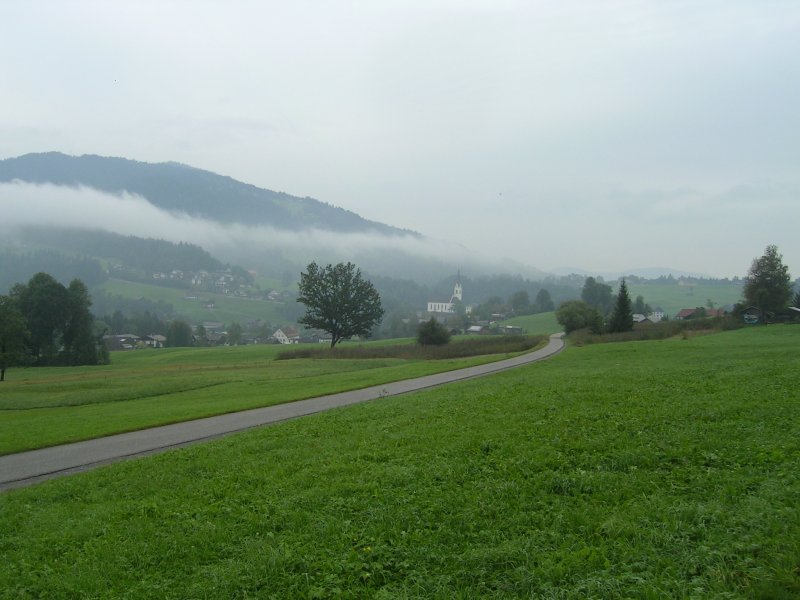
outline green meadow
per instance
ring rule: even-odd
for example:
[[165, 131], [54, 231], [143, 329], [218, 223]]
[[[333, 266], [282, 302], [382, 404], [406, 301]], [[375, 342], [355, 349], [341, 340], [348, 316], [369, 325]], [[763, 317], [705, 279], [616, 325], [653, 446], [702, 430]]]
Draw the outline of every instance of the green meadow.
[[[642, 295], [646, 303], [650, 304], [652, 308], [661, 307], [671, 319], [683, 308], [706, 307], [709, 300], [718, 308], [739, 303], [742, 299], [742, 285], [734, 283], [709, 284], [705, 283], [682, 285], [677, 282], [672, 284], [640, 283], [628, 283], [630, 298], [635, 299], [638, 295]], [[619, 286], [614, 285], [615, 294]]]
[[800, 598], [800, 326], [772, 326], [678, 339], [571, 347], [553, 359], [488, 377], [337, 410], [0, 494], [0, 597], [15, 598]]
[[563, 331], [563, 327], [558, 323], [555, 316], [555, 312], [547, 312], [537, 314], [513, 317], [501, 322], [500, 325], [522, 327], [525, 332], [532, 335], [547, 335]]
[[[153, 301], [161, 301], [172, 304], [177, 314], [192, 321], [201, 323], [210, 321], [228, 323], [236, 321], [243, 324], [250, 320], [262, 319], [268, 322], [282, 322], [281, 310], [282, 305], [278, 303], [203, 292], [197, 292], [143, 283], [132, 282], [116, 279], [110, 279], [97, 288], [110, 294], [131, 298], [144, 297]], [[203, 300], [214, 301], [215, 308], [203, 308]], [[197, 299], [186, 299], [189, 295]]]
[[[279, 345], [254, 345], [230, 347], [152, 349], [113, 353], [110, 366], [10, 369], [0, 391], [0, 455], [214, 415], [277, 404], [396, 381], [502, 359], [512, 354], [477, 348], [471, 352], [472, 356], [424, 360], [413, 352], [404, 357], [380, 356], [378, 349], [394, 343], [413, 348], [412, 339], [344, 345], [342, 349], [364, 349], [366, 355], [374, 354], [377, 358], [325, 359], [326, 348], [311, 347], [323, 351], [323, 358], [276, 360], [287, 347]], [[447, 348], [453, 349], [476, 342], [492, 342], [491, 337], [451, 343]], [[300, 350], [309, 346], [295, 346]]]

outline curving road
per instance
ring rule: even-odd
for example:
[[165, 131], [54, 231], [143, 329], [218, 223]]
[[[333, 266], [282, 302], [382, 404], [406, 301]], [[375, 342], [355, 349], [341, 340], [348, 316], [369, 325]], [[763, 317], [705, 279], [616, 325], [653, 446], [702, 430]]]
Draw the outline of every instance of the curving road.
[[397, 395], [499, 372], [548, 358], [564, 349], [563, 334], [553, 334], [545, 348], [513, 358], [477, 366], [310, 399], [216, 416], [20, 453], [0, 457], [0, 491], [30, 485], [47, 479], [87, 470], [117, 461], [147, 455], [245, 430], [340, 407], [385, 397]]

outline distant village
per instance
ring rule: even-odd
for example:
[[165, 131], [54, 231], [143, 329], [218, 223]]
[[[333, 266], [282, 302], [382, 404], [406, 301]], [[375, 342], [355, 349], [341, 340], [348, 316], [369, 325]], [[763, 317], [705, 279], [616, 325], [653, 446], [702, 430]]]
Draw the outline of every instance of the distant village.
[[[230, 271], [192, 271], [173, 270], [169, 272], [154, 272], [151, 277], [154, 283], [191, 288], [185, 299], [202, 301], [204, 308], [215, 309], [214, 299], [201, 298], [191, 293], [196, 291], [275, 302], [282, 302], [288, 300], [288, 293], [275, 290], [260, 291], [250, 282]], [[463, 287], [459, 276], [456, 281], [450, 299], [429, 300], [425, 309], [418, 312], [413, 323], [404, 318], [405, 323], [414, 327], [432, 317], [450, 328], [452, 332], [470, 335], [521, 335], [526, 332], [519, 326], [498, 324], [513, 315], [502, 313], [491, 314], [488, 319], [472, 319], [475, 306], [463, 302]], [[291, 324], [272, 329], [267, 324], [257, 320], [244, 324], [243, 330], [250, 333], [234, 340], [236, 344], [330, 344], [332, 338], [326, 332], [309, 330]], [[166, 336], [157, 334], [139, 336], [132, 334], [104, 335], [104, 342], [109, 350], [130, 350], [144, 348], [160, 348], [166, 345]], [[193, 327], [194, 342], [198, 345], [221, 345], [232, 344], [224, 322], [207, 321]], [[671, 317], [676, 320], [726, 316], [733, 307], [717, 308], [696, 307], [683, 309]], [[663, 309], [657, 307], [647, 314], [633, 314], [633, 321], [640, 327], [670, 318]], [[754, 322], [758, 317], [745, 315]]]
[[[175, 269], [170, 271], [156, 271], [149, 274], [148, 281], [156, 285], [181, 288], [197, 292], [205, 292], [241, 298], [246, 298], [278, 302], [286, 300], [286, 293], [276, 290], [260, 290], [253, 283], [253, 273], [247, 273], [243, 271], [244, 275], [233, 270], [209, 271], [205, 270], [191, 271]], [[112, 265], [109, 269], [109, 275], [127, 280], [142, 281], [141, 273], [136, 270], [122, 265]], [[196, 299], [189, 293], [187, 299]]]

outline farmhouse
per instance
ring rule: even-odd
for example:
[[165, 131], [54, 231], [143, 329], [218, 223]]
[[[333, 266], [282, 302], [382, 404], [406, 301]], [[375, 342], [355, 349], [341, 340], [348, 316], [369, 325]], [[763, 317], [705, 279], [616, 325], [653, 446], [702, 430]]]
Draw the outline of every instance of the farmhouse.
[[695, 317], [696, 313], [697, 313], [698, 309], [694, 308], [686, 308], [680, 310], [675, 316], [675, 320], [682, 320], [689, 319]]
[[117, 335], [103, 335], [103, 341], [106, 347], [109, 351], [130, 350], [136, 349], [140, 345], [142, 341], [140, 337], [133, 334], [121, 334]]
[[300, 340], [300, 336], [297, 330], [290, 327], [280, 328], [275, 331], [272, 336], [279, 344], [297, 344]]
[[161, 348], [165, 347], [166, 343], [166, 338], [164, 335], [156, 334], [152, 334], [144, 336], [140, 339], [146, 346], [154, 348]]

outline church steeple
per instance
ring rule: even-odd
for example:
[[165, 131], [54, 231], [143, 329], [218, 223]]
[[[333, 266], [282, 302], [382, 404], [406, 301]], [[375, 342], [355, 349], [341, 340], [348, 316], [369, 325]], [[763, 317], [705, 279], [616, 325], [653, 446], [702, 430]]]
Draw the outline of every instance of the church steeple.
[[460, 275], [460, 267], [457, 274], [457, 279], [454, 288], [453, 295], [451, 298], [451, 303], [455, 302], [455, 300], [462, 301], [463, 299], [463, 292]]

